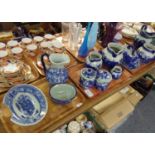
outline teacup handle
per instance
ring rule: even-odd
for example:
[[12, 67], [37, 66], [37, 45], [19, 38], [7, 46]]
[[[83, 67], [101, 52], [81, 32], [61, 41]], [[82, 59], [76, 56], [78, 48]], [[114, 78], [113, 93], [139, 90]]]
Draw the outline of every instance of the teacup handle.
[[47, 70], [44, 60], [44, 58], [46, 55], [49, 59], [49, 54], [45, 53], [41, 55], [41, 61], [45, 75]]

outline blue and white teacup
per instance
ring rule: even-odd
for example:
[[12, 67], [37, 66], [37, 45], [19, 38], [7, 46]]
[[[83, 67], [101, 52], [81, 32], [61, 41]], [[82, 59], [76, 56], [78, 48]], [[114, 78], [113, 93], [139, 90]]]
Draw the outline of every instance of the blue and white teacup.
[[102, 66], [102, 56], [99, 52], [95, 51], [93, 51], [93, 53], [92, 51], [88, 57], [87, 55], [86, 62], [86, 66], [89, 67], [96, 69], [100, 69]]
[[113, 67], [111, 71], [111, 72], [113, 79], [117, 80], [118, 79], [121, 77], [122, 73], [122, 67], [117, 65]]
[[95, 83], [96, 76], [97, 74], [96, 70], [95, 70], [91, 68], [83, 68], [81, 71], [80, 79], [80, 83], [82, 87], [86, 88], [90, 88], [94, 87]]

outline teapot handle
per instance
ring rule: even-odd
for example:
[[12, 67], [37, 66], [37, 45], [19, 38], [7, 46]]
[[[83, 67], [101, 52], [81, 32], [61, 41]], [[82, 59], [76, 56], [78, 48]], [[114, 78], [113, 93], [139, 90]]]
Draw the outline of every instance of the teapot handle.
[[49, 59], [49, 54], [45, 53], [41, 55], [41, 61], [45, 75], [47, 70], [44, 60], [44, 58], [46, 55]]

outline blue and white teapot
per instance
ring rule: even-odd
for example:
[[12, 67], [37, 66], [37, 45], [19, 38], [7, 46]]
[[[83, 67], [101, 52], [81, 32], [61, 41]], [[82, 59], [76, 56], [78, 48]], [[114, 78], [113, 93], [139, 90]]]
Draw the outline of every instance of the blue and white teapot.
[[[65, 83], [68, 79], [68, 72], [64, 65], [68, 64], [70, 63], [70, 59], [68, 55], [66, 54], [61, 54], [57, 53], [51, 54], [50, 55], [46, 53], [41, 56], [41, 60], [43, 67], [46, 77], [50, 84], [55, 85], [53, 84]], [[45, 66], [44, 57], [46, 56], [48, 57], [50, 62], [51, 62], [51, 66], [47, 68], [46, 64]]]
[[136, 50], [135, 50], [133, 46], [129, 45], [126, 47], [124, 54], [123, 52], [123, 57], [122, 64], [127, 67], [127, 68], [131, 70], [134, 69], [138, 68], [140, 65], [140, 59], [138, 55]]

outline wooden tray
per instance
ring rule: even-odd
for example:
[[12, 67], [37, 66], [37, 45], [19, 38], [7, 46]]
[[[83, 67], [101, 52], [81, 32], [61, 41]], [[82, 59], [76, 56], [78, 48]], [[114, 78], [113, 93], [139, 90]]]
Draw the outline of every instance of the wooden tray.
[[[43, 78], [31, 84], [42, 90], [45, 95], [47, 99], [48, 105], [48, 111], [44, 119], [39, 123], [38, 124], [26, 127], [20, 126], [15, 124], [10, 121], [10, 117], [11, 115], [8, 108], [3, 104], [0, 105], [1, 107], [1, 113], [0, 118], [7, 132], [20, 132], [24, 133], [40, 132], [46, 132], [46, 129], [51, 126], [56, 122], [63, 118], [67, 115], [74, 112], [77, 108], [83, 105], [85, 101], [85, 98], [83, 94], [77, 89], [77, 95], [72, 101], [72, 102], [66, 105], [60, 105], [53, 103], [49, 94], [49, 85], [46, 79], [44, 78]], [[4, 95], [0, 96], [0, 100], [2, 103], [3, 96]], [[71, 81], [67, 81], [70, 83], [71, 83]]]
[[150, 68], [151, 69], [153, 65], [153, 63], [155, 67], [155, 62], [151, 62], [147, 64], [143, 64], [138, 68], [132, 70], [128, 69], [124, 64], [124, 66], [133, 76], [135, 75], [139, 75], [138, 74], [143, 72], [148, 68]]
[[[32, 57], [33, 56], [29, 56], [25, 51], [25, 55], [31, 59], [34, 66], [39, 73], [40, 75], [45, 76], [44, 72], [42, 68], [38, 67], [37, 62], [37, 56], [41, 54], [42, 54], [42, 52], [38, 50], [36, 56]], [[66, 55], [67, 53], [70, 58], [70, 64], [67, 65], [66, 68], [69, 68], [77, 64], [77, 62], [75, 58], [66, 50], [64, 52]]]
[[[23, 61], [31, 67], [31, 70], [32, 74], [31, 75], [31, 79], [24, 83], [29, 83], [33, 82], [39, 78], [39, 75], [32, 62], [31, 61], [30, 62], [28, 58], [24, 56], [24, 57]], [[0, 88], [0, 94], [4, 93], [5, 92], [9, 89], [11, 88], [9, 87], [7, 88]]]
[[[109, 89], [113, 89], [113, 87], [117, 86], [115, 85], [120, 85], [121, 83], [127, 79], [129, 79], [132, 75], [125, 69], [123, 69], [123, 73], [120, 79], [116, 80], [112, 80], [112, 81], [109, 85], [107, 89], [108, 90], [102, 91], [98, 90], [94, 87], [95, 88], [85, 89], [81, 86], [79, 81], [80, 79], [80, 73], [82, 68], [84, 68], [84, 65], [82, 64], [80, 64], [76, 66], [69, 69], [69, 75], [71, 79], [76, 85], [85, 95], [86, 96], [89, 98], [92, 98], [96, 96], [109, 90]], [[108, 68], [106, 67], [102, 67], [106, 69]]]

